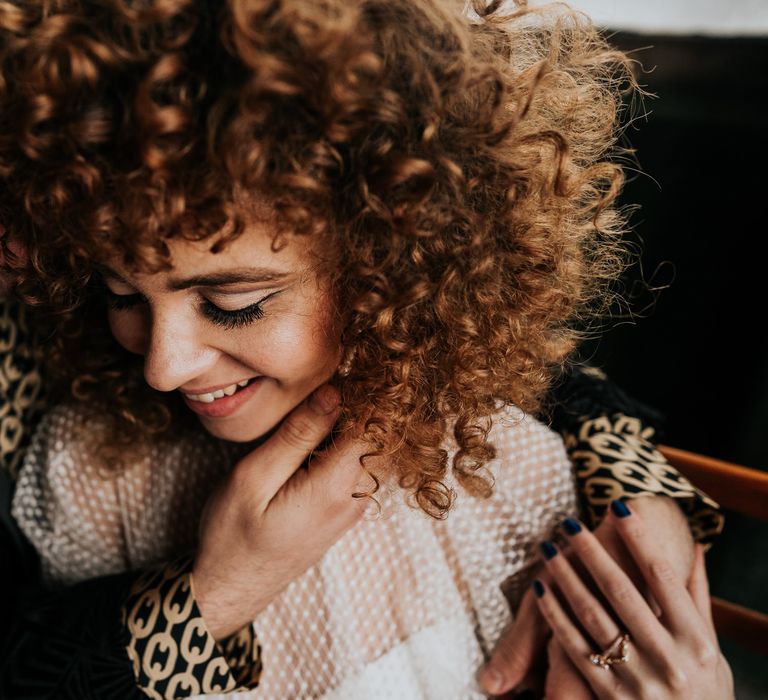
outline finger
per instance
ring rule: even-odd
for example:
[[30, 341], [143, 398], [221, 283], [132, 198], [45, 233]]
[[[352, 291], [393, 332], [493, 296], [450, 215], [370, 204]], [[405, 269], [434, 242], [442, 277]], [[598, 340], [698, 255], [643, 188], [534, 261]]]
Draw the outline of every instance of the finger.
[[704, 622], [686, 588], [685, 583], [675, 571], [667, 558], [658, 552], [658, 548], [647, 533], [643, 519], [637, 514], [633, 514], [625, 502], [616, 500], [611, 503], [612, 515], [616, 521], [616, 528], [641, 571], [662, 611], [665, 626], [674, 634], [708, 639], [709, 635]]
[[249, 467], [259, 467], [259, 487], [267, 500], [280, 489], [334, 425], [339, 412], [338, 403], [339, 399], [338, 390], [326, 384], [317, 389], [285, 418], [272, 436], [262, 445], [244, 458], [238, 465], [238, 469], [249, 470]]
[[546, 541], [540, 546], [545, 561], [545, 565], [552, 577], [553, 584], [561, 591], [574, 617], [600, 649], [604, 649], [618, 637], [621, 631], [611, 616], [588, 588], [569, 562], [567, 557], [562, 555], [552, 541]]
[[545, 700], [593, 700], [595, 696], [588, 684], [573, 664], [559, 642], [555, 637], [551, 637], [548, 647], [548, 656], [549, 668], [546, 679], [545, 694]]
[[524, 678], [538, 657], [544, 653], [544, 647], [548, 634], [548, 628], [538, 609], [533, 592], [529, 590], [525, 594], [513, 623], [504, 633], [496, 646], [489, 662], [483, 667], [478, 675], [478, 681], [485, 692], [496, 695], [506, 692], [520, 683]]
[[593, 664], [589, 659], [593, 652], [589, 644], [578, 629], [563, 610], [557, 598], [547, 586], [537, 579], [532, 583], [539, 609], [552, 631], [554, 637], [560, 644], [573, 665], [596, 694], [601, 697], [611, 696], [614, 679], [613, 674], [609, 674], [603, 669]]
[[642, 595], [631, 580], [605, 549], [596, 537], [573, 518], [567, 518], [562, 525], [569, 538], [571, 547], [582, 562], [616, 614], [624, 624], [634, 643], [660, 668], [667, 670], [676, 656], [672, 638], [650, 608]]
[[716, 632], [713, 621], [710, 594], [705, 562], [704, 547], [699, 542], [695, 546], [694, 563], [687, 587], [697, 609], [704, 620], [710, 633], [710, 637], [712, 641], [716, 641]]

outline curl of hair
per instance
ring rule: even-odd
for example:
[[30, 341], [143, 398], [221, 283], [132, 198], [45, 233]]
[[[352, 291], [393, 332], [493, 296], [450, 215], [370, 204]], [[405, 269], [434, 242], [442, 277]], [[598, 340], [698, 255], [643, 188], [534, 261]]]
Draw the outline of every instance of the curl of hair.
[[[94, 265], [115, 257], [143, 272], [167, 268], [169, 239], [210, 240], [214, 254], [243, 232], [253, 212], [242, 201], [268, 202], [275, 247], [284, 235], [307, 236], [328, 254], [318, 263], [329, 280], [343, 329], [342, 344], [357, 349], [348, 377], [336, 377], [344, 406], [339, 431], [362, 427], [375, 455], [388, 454], [402, 486], [429, 515], [444, 518], [455, 495], [445, 482], [449, 470], [469, 493], [487, 495], [492, 482], [482, 468], [496, 453], [488, 438], [494, 412], [509, 404], [534, 413], [582, 335], [613, 301], [613, 283], [628, 262], [621, 236], [626, 222], [614, 204], [623, 182], [617, 143], [622, 121], [622, 93], [637, 90], [629, 58], [608, 46], [587, 18], [561, 5], [531, 8], [474, 0], [468, 13], [457, 0], [230, 0], [224, 4], [198, 0], [3, 0], [0, 7], [0, 220], [29, 253], [18, 265], [22, 298], [46, 311], [55, 328], [47, 357], [63, 391], [114, 418], [113, 448], [161, 439], [181, 414], [168, 398], [143, 383], [140, 363], [111, 339], [95, 286]], [[443, 443], [450, 432], [459, 446], [451, 465]]]

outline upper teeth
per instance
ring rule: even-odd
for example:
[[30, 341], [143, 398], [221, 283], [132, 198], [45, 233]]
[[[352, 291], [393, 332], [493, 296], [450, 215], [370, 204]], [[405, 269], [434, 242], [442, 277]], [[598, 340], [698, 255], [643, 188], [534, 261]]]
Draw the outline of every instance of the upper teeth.
[[184, 394], [191, 400], [198, 401], [206, 403], [210, 403], [217, 399], [234, 394], [238, 386], [243, 387], [247, 385], [250, 380], [246, 379], [214, 392], [196, 395], [192, 394]]

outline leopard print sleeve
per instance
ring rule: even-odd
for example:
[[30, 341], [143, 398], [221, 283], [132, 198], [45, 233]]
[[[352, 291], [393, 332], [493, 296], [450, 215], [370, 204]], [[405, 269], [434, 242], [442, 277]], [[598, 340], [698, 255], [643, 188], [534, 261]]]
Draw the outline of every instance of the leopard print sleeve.
[[34, 426], [42, 414], [45, 403], [40, 359], [28, 327], [26, 310], [21, 304], [0, 297], [0, 466], [9, 474], [11, 479], [15, 479]]
[[631, 398], [610, 381], [604, 372], [596, 368], [577, 366], [572, 368], [565, 379], [552, 393], [552, 427], [561, 433], [567, 450], [575, 467], [576, 477], [586, 516], [593, 528], [599, 525], [613, 499], [629, 499], [653, 495], [664, 495], [674, 499], [686, 515], [694, 539], [708, 547], [723, 528], [724, 517], [718, 504], [672, 467], [655, 446], [659, 439], [663, 418], [657, 411]]
[[186, 555], [158, 570], [148, 572], [134, 583], [123, 610], [123, 621], [130, 635], [127, 651], [139, 686], [146, 695], [157, 700], [236, 691], [257, 688], [261, 672], [261, 650], [250, 624], [217, 643], [208, 631], [194, 597], [190, 575], [192, 559]]

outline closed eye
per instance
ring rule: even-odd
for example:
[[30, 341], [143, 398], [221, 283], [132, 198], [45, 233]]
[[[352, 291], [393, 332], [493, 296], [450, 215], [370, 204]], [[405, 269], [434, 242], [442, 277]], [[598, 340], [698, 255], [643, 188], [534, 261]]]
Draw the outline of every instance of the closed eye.
[[[266, 300], [283, 290], [278, 290], [258, 301], [240, 309], [228, 310], [220, 308], [207, 299], [203, 300], [201, 307], [202, 312], [211, 322], [229, 329], [245, 326], [263, 317], [264, 313], [262, 305]], [[110, 309], [118, 312], [132, 309], [148, 301], [141, 293], [127, 294], [117, 294], [104, 284], [103, 290], [107, 304]]]

